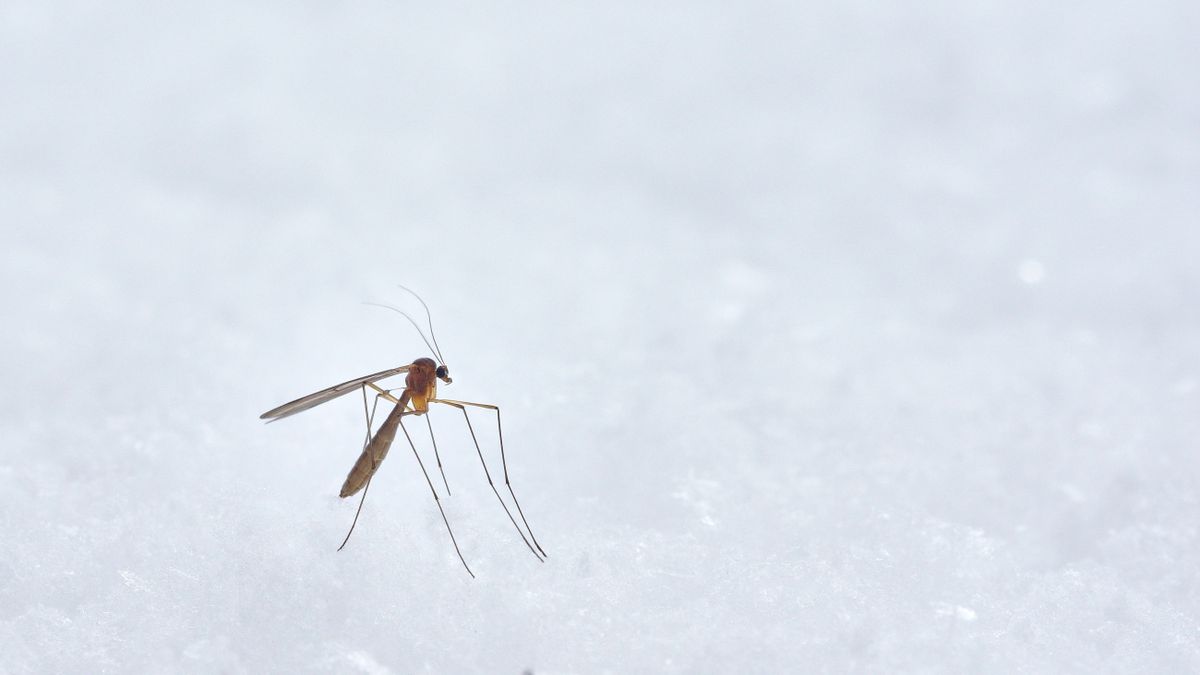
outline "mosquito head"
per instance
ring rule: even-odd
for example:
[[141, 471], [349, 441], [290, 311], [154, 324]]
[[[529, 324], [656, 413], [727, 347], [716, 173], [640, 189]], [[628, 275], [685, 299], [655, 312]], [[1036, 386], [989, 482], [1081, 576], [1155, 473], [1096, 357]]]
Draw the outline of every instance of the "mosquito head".
[[435, 371], [436, 376], [447, 384], [453, 383], [451, 377], [450, 379], [448, 367], [443, 364], [438, 366]]

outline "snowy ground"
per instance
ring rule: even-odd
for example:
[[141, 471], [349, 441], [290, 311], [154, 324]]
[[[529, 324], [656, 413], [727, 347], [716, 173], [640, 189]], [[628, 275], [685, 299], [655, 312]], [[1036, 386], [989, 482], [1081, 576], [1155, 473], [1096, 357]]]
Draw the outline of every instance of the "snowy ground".
[[[1200, 669], [1200, 119], [1197, 3], [901, 3], [537, 4], [419, 9], [390, 4], [6, 2], [0, 6], [0, 374], [0, 672], [754, 672], [781, 671], [1194, 672]], [[309, 391], [425, 355], [419, 337], [398, 317], [360, 302], [412, 303], [393, 284], [413, 285], [427, 297], [455, 383], [443, 395], [502, 404], [513, 482], [549, 560], [540, 565], [520, 543], [486, 485], [457, 412], [434, 413], [453, 496], [443, 502], [477, 580], [462, 571], [410, 451], [397, 446], [379, 473], [354, 539], [335, 553], [355, 508], [336, 493], [362, 442], [361, 409], [354, 396], [265, 427], [258, 413]]]

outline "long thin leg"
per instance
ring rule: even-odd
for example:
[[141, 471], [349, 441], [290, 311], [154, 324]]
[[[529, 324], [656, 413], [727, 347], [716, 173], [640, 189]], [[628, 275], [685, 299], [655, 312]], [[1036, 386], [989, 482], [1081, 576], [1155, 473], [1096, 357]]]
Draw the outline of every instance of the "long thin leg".
[[385, 390], [371, 382], [367, 382], [366, 385], [376, 391], [378, 395], [378, 397], [383, 398], [393, 403], [398, 403], [399, 399], [392, 393], [396, 391], [404, 391], [404, 388], [400, 388]]
[[[376, 411], [380, 395], [376, 395], [374, 402], [368, 414], [366, 405], [367, 401], [366, 386], [362, 387], [366, 427], [366, 437], [364, 441], [364, 451], [370, 441], [373, 418]], [[345, 538], [337, 550], [340, 552], [347, 543], [354, 529], [365, 502], [365, 498], [372, 478], [368, 478], [366, 483], [354, 518]]]
[[361, 513], [367, 492], [371, 483], [371, 478], [369, 478], [364, 486], [363, 492], [355, 516], [349, 529], [343, 541], [336, 551], [340, 552], [347, 543], [356, 525], [358, 518]]
[[442, 477], [446, 490], [448, 496], [452, 496], [445, 476], [436, 441], [428, 413], [423, 416], [426, 420], [438, 467]]
[[507, 467], [501, 423], [500, 409], [496, 405], [455, 400], [441, 399], [433, 399], [434, 402], [449, 404], [456, 404], [464, 406], [471, 406], [494, 410], [497, 417], [497, 425], [505, 483], [520, 517], [534, 544], [543, 557], [548, 557], [537, 540], [529, 525], [511, 485]]
[[378, 393], [375, 398], [370, 412], [368, 413], [366, 408], [367, 396], [366, 385], [362, 389], [366, 427], [365, 433], [364, 450], [370, 442], [373, 422], [373, 418], [377, 408], [378, 402], [381, 396]]
[[450, 403], [443, 401], [437, 401], [458, 409], [464, 414], [465, 419], [488, 483], [510, 520], [526, 545], [540, 562], [545, 562], [530, 543], [524, 532], [517, 523], [509, 508], [498, 492], [490, 474], [468, 415], [464, 406], [456, 403]]
[[402, 418], [400, 418], [399, 425], [406, 437], [430, 488], [438, 508], [440, 512], [455, 549], [462, 563], [472, 578], [476, 578], [465, 561], [459, 548], [437, 493], [411, 438], [402, 422]]

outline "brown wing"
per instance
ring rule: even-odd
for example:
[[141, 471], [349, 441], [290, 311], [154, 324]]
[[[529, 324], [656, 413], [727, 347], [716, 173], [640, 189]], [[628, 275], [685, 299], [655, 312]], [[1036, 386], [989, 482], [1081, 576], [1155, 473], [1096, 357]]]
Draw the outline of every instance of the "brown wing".
[[356, 390], [360, 386], [406, 372], [410, 369], [412, 365], [405, 365], [347, 381], [297, 399], [261, 414], [260, 419], [275, 420], [284, 418], [309, 409]]

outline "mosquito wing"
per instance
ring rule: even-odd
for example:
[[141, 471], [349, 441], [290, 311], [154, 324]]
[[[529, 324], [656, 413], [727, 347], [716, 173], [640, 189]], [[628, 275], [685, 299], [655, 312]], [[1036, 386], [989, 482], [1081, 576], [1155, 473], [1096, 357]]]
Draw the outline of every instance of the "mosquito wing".
[[260, 419], [275, 420], [284, 418], [309, 409], [356, 390], [359, 386], [410, 371], [411, 365], [406, 365], [353, 379], [317, 392], [307, 395], [261, 414]]

